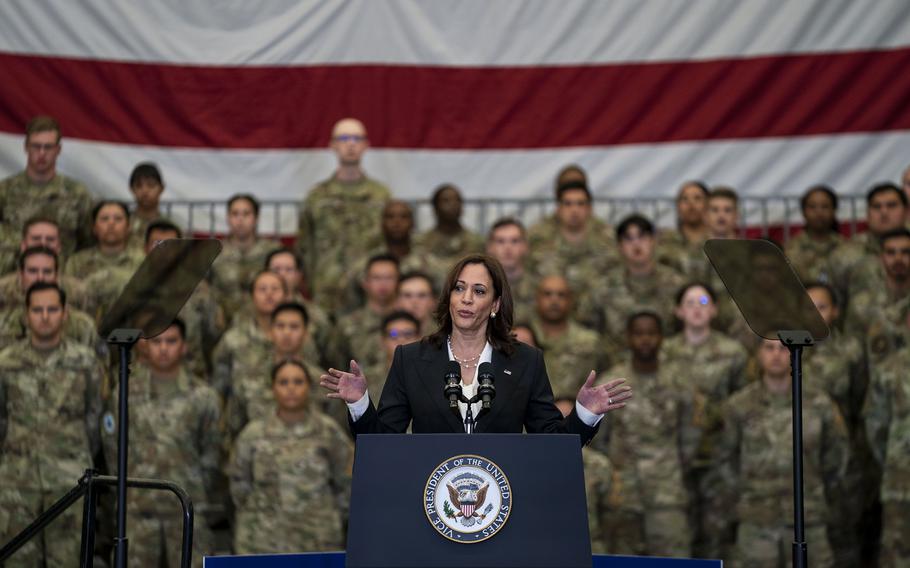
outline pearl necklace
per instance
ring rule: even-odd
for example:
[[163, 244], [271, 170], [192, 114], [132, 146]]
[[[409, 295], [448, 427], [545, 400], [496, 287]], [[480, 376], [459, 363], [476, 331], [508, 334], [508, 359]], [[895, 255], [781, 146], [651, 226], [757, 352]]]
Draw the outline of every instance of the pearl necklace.
[[452, 353], [454, 359], [461, 365], [467, 368], [476, 368], [479, 364], [479, 359], [483, 351], [482, 351], [473, 357], [463, 359], [458, 357], [455, 353], [453, 347], [452, 348], [451, 336], [448, 336], [447, 339], [448, 348]]

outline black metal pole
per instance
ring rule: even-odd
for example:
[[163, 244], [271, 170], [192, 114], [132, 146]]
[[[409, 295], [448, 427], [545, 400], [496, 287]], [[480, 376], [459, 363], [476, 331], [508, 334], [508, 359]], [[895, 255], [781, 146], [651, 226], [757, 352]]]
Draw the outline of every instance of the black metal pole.
[[805, 539], [803, 483], [803, 443], [802, 420], [802, 402], [801, 398], [802, 386], [802, 373], [801, 369], [802, 345], [785, 343], [790, 351], [791, 359], [792, 393], [792, 399], [793, 461], [794, 499], [794, 539], [792, 547], [793, 568], [808, 568], [807, 552], [808, 546]]
[[128, 540], [126, 536], [126, 504], [128, 451], [128, 389], [129, 367], [132, 343], [122, 341], [119, 345], [120, 362], [119, 369], [119, 415], [117, 490], [117, 535], [115, 539], [115, 568], [127, 568]]
[[74, 503], [83, 497], [87, 487], [81, 480], [77, 485], [47, 509], [36, 519], [0, 549], [0, 566], [4, 562], [26, 543], [37, 535], [51, 522], [55, 519]]
[[93, 568], [94, 552], [97, 496], [93, 480], [96, 473], [94, 470], [86, 470], [85, 475], [79, 483], [86, 482], [86, 490], [83, 502], [83, 517], [81, 547], [81, 562], [80, 566], [83, 568]]

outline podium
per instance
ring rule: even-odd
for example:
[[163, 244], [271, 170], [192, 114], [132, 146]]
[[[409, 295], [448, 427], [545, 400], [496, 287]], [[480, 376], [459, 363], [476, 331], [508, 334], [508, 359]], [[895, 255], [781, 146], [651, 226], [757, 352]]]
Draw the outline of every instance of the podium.
[[592, 567], [580, 443], [577, 436], [549, 434], [534, 435], [518, 434], [387, 434], [357, 436], [346, 561], [349, 568], [408, 567]]

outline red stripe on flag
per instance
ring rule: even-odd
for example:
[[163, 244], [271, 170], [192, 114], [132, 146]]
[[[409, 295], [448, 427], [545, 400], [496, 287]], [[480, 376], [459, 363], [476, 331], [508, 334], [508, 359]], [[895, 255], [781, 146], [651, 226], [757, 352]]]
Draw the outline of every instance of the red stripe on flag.
[[0, 53], [0, 68], [7, 79], [0, 90], [0, 130], [20, 134], [28, 117], [47, 112], [61, 119], [65, 136], [105, 142], [162, 146], [238, 148], [324, 148], [333, 122], [342, 116], [358, 116], [368, 125], [373, 145], [390, 148], [455, 149], [505, 149], [590, 146], [881, 131], [910, 129], [910, 49], [742, 58], [705, 61], [545, 67], [468, 68], [376, 65], [273, 67], [209, 67], [85, 60]]

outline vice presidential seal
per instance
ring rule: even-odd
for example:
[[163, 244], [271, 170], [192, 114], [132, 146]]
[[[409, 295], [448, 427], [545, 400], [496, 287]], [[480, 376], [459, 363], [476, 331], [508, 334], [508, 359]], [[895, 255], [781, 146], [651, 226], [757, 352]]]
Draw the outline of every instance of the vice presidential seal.
[[424, 508], [429, 522], [443, 536], [455, 542], [464, 543], [480, 542], [494, 536], [505, 524], [511, 512], [511, 488], [507, 477], [496, 464], [484, 457], [475, 455], [458, 455], [448, 459], [435, 468], [428, 478], [424, 498]]

